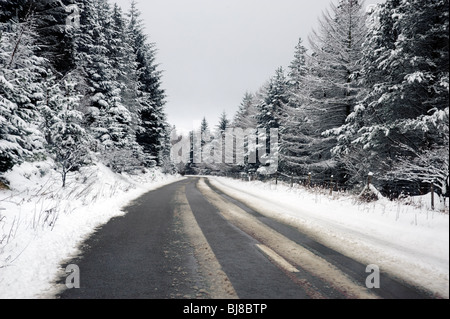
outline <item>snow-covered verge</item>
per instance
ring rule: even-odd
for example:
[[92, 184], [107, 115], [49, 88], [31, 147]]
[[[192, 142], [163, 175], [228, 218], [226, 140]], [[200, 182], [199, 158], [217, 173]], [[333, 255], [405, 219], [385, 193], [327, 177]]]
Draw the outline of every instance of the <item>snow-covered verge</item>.
[[316, 240], [348, 256], [368, 265], [375, 264], [379, 266], [382, 272], [386, 271], [410, 283], [421, 286], [434, 293], [438, 297], [449, 298], [449, 221], [448, 206], [436, 199], [436, 210], [430, 210], [430, 194], [420, 197], [409, 198], [398, 201], [390, 201], [384, 198], [369, 203], [359, 200], [357, 196], [335, 192], [331, 197], [329, 191], [311, 190], [301, 187], [292, 188], [282, 183], [246, 182], [219, 177], [210, 177], [211, 184], [231, 196], [264, 214], [291, 224], [308, 234]]
[[124, 214], [121, 208], [144, 193], [182, 179], [181, 177], [162, 174], [158, 169], [150, 170], [134, 175], [116, 174], [106, 167], [100, 164], [84, 168], [79, 172], [68, 176], [66, 188], [62, 188], [61, 176], [54, 169], [51, 161], [35, 163], [26, 163], [16, 167], [5, 175], [10, 184], [10, 190], [0, 189], [0, 298], [38, 298], [51, 291], [51, 284], [59, 270], [61, 261], [77, 253], [77, 246], [97, 228], [112, 218]]

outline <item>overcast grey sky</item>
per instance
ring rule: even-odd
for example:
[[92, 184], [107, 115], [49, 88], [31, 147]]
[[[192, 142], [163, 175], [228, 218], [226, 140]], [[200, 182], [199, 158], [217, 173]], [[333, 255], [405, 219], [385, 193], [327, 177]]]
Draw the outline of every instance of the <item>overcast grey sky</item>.
[[[155, 42], [158, 50], [157, 60], [163, 73], [163, 87], [168, 95], [166, 110], [169, 122], [174, 125], [181, 131], [191, 130], [199, 125], [200, 120], [205, 116], [212, 127], [217, 125], [219, 116], [223, 111], [227, 112], [229, 119], [233, 117], [246, 91], [254, 92], [271, 77], [279, 66], [287, 67], [293, 58], [294, 50], [300, 37], [304, 39], [304, 44], [308, 46], [307, 38], [324, 10], [328, 9], [332, 0], [143, 0], [137, 1], [150, 41]], [[108, 0], [112, 3], [117, 2], [124, 11], [128, 11], [131, 0]], [[366, 5], [383, 2], [385, 0], [366, 0]]]

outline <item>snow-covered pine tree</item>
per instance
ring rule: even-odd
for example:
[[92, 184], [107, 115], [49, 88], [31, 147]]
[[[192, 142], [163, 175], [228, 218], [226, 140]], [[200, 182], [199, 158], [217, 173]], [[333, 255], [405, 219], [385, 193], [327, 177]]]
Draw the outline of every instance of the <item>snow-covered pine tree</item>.
[[156, 63], [156, 49], [154, 43], [149, 43], [140, 17], [141, 13], [137, 7], [137, 2], [133, 0], [128, 14], [130, 39], [136, 58], [141, 93], [139, 99], [141, 105], [140, 110], [140, 116], [142, 129], [137, 135], [137, 141], [143, 147], [144, 151], [149, 157], [149, 161], [154, 160], [159, 162], [159, 156], [162, 150], [162, 141], [168, 138], [167, 133], [167, 124], [166, 115], [164, 110], [165, 102], [165, 93], [161, 86], [161, 74]]
[[138, 67], [136, 55], [132, 46], [132, 42], [127, 23], [128, 23], [124, 16], [120, 7], [116, 4], [115, 4], [112, 11], [112, 20], [108, 38], [110, 55], [112, 65], [116, 73], [115, 76], [116, 80], [120, 86], [121, 95], [121, 100], [122, 102], [130, 112], [133, 119], [133, 125], [137, 131], [140, 124], [139, 111], [140, 113], [140, 105], [138, 100], [140, 85], [138, 75]]
[[272, 144], [272, 139], [270, 138], [272, 129], [278, 130], [277, 135], [278, 141], [283, 131], [282, 123], [283, 123], [288, 115], [286, 113], [286, 106], [288, 106], [290, 93], [289, 90], [289, 82], [286, 76], [285, 70], [281, 67], [276, 70], [275, 74], [268, 82], [262, 102], [257, 107], [257, 115], [256, 115], [258, 134], [257, 139], [257, 157], [260, 165], [263, 164], [270, 164], [274, 161], [278, 161], [280, 159], [275, 157], [275, 152], [278, 156], [279, 147]]
[[330, 4], [330, 11], [325, 11], [319, 22], [319, 29], [313, 32], [309, 42], [313, 51], [310, 60], [311, 71], [308, 84], [311, 88], [310, 103], [310, 118], [316, 131], [316, 136], [321, 140], [316, 144], [314, 169], [316, 175], [321, 173], [325, 177], [329, 178], [331, 174], [342, 181], [345, 174], [337, 174], [341, 169], [339, 164], [331, 155], [331, 149], [335, 146], [336, 140], [333, 136], [321, 136], [325, 131], [339, 127], [344, 124], [347, 117], [352, 112], [359, 89], [356, 79], [359, 73], [360, 67], [358, 63], [362, 55], [362, 44], [367, 33], [366, 21], [367, 16], [363, 7], [363, 1], [357, 0], [340, 0], [338, 5]]
[[257, 110], [256, 106], [258, 103], [256, 100], [256, 95], [249, 92], [246, 92], [238, 109], [234, 116], [233, 122], [231, 124], [233, 128], [242, 128], [240, 129], [257, 128], [257, 123], [256, 118]]
[[[231, 124], [234, 131], [233, 142], [233, 162], [235, 165], [235, 171], [243, 171], [256, 170], [257, 168], [256, 163], [249, 163], [249, 158], [256, 158], [256, 145], [249, 144], [249, 137], [243, 135], [251, 130], [257, 130], [257, 115], [258, 113], [257, 106], [262, 103], [263, 87], [255, 94], [246, 92], [238, 109]], [[242, 134], [241, 136], [237, 136], [237, 134]]]
[[223, 111], [220, 116], [218, 125], [217, 126], [217, 130], [218, 128], [219, 132], [223, 133], [228, 129], [230, 125], [230, 121], [229, 120], [226, 112], [224, 111]]
[[20, 162], [27, 160], [32, 160], [43, 153], [43, 136], [38, 128], [41, 118], [38, 106], [43, 98], [42, 82], [48, 74], [44, 59], [36, 56], [37, 47], [34, 41], [36, 37], [34, 18], [31, 13], [22, 19], [15, 18], [0, 24], [0, 132], [0, 172], [4, 172]]
[[79, 110], [79, 105], [80, 97], [75, 90], [76, 83], [72, 82], [69, 74], [63, 79], [59, 81], [54, 79], [50, 79], [46, 82], [47, 88], [41, 111], [43, 118], [42, 128], [46, 139], [46, 146], [50, 155], [54, 160], [62, 178], [62, 187], [66, 187], [66, 179], [68, 173], [90, 162], [88, 146], [88, 142], [89, 137], [82, 126], [83, 115]]
[[[85, 87], [82, 91], [84, 98], [82, 104], [85, 108], [87, 129], [97, 142], [94, 151], [98, 152], [104, 163], [117, 171], [121, 171], [141, 165], [143, 161], [142, 148], [136, 143], [136, 135], [138, 120], [138, 116], [134, 116], [132, 111], [136, 112], [136, 102], [126, 106], [123, 102], [124, 93], [134, 92], [132, 87], [137, 85], [133, 83], [132, 74], [136, 72], [135, 64], [123, 55], [131, 52], [130, 47], [119, 39], [126, 39], [119, 10], [113, 11], [106, 0], [83, 1], [79, 4], [83, 9], [80, 18], [80, 25], [75, 38], [75, 53], [78, 73], [84, 78]], [[130, 73], [126, 72], [128, 67]]]
[[171, 174], [175, 174], [178, 170], [176, 165], [172, 158], [172, 138], [176, 130], [175, 126], [166, 125], [165, 130], [164, 136], [161, 140], [161, 149], [159, 157], [160, 161], [159, 167], [160, 166], [163, 173]]
[[308, 118], [308, 104], [309, 88], [308, 84], [309, 68], [307, 64], [307, 50], [304, 46], [301, 38], [295, 49], [294, 58], [289, 67], [288, 79], [289, 81], [289, 103], [284, 107], [285, 111], [285, 115], [283, 119], [280, 146], [281, 167], [283, 171], [289, 174], [303, 175], [307, 174], [310, 170], [308, 166], [312, 159], [311, 146], [316, 139], [313, 136], [313, 129]]
[[[428, 178], [426, 172], [445, 170], [448, 176], [448, 167], [442, 166], [440, 161], [422, 161], [426, 158], [445, 157], [448, 164], [448, 114], [449, 92], [449, 44], [448, 32], [449, 28], [448, 1], [411, 1], [389, 0], [376, 10], [369, 35], [364, 46], [362, 81], [367, 90], [344, 126], [336, 131], [339, 143], [334, 151], [345, 159], [348, 167], [358, 179], [369, 170], [377, 173], [379, 181], [386, 177], [384, 184], [389, 184], [393, 178], [411, 182], [428, 182], [439, 174], [433, 173]], [[355, 162], [364, 163], [371, 167], [356, 167]], [[445, 177], [436, 182], [442, 186], [446, 184]], [[415, 177], [410, 174], [415, 171]]]
[[[97, 1], [78, 0], [77, 3], [81, 10], [80, 21], [80, 26], [76, 31], [74, 38], [74, 56], [76, 64], [76, 75], [79, 79], [78, 89], [82, 95], [82, 107], [86, 117], [86, 126], [89, 127], [95, 123], [97, 115], [102, 107], [107, 107], [106, 97], [108, 90], [108, 86], [104, 83], [107, 76], [106, 72], [111, 72], [108, 59], [108, 52], [106, 46], [106, 40], [101, 23], [98, 11], [96, 7]], [[101, 140], [101, 135], [97, 134], [96, 139]], [[113, 77], [109, 73], [109, 78]], [[94, 136], [93, 132], [90, 133]]]
[[323, 14], [318, 31], [313, 31], [310, 42], [313, 52], [311, 62], [315, 77], [310, 85], [314, 85], [317, 93], [317, 109], [324, 120], [323, 126], [334, 127], [342, 125], [352, 110], [358, 89], [354, 79], [358, 74], [360, 67], [358, 63], [362, 55], [362, 47], [367, 31], [366, 23], [367, 17], [361, 0], [340, 0], [338, 5], [331, 4], [331, 12], [327, 11]]
[[[309, 68], [307, 64], [307, 48], [304, 46], [302, 37], [299, 40], [294, 52], [294, 58], [289, 65], [289, 69], [288, 74], [290, 87], [293, 92], [294, 97], [290, 98], [294, 101], [290, 103], [299, 105], [303, 104], [304, 97], [298, 95], [305, 86], [306, 86], [305, 79], [309, 73]], [[297, 97], [299, 100], [292, 99]]]
[[210, 141], [211, 133], [208, 121], [207, 121], [206, 117], [203, 117], [200, 127], [201, 139], [201, 147], [202, 147], [207, 143]]
[[211, 145], [213, 154], [213, 158], [214, 166], [211, 168], [216, 171], [220, 171], [225, 172], [227, 169], [227, 165], [225, 164], [226, 160], [226, 154], [228, 150], [228, 154], [231, 158], [233, 156], [232, 149], [226, 149], [226, 145], [227, 131], [230, 127], [230, 122], [227, 115], [224, 110], [219, 117], [219, 121], [216, 127]]
[[104, 26], [104, 33], [106, 34], [109, 63], [112, 68], [112, 77], [110, 81], [109, 106], [107, 109], [107, 120], [109, 132], [114, 146], [109, 148], [106, 157], [107, 161], [116, 170], [121, 171], [143, 165], [146, 161], [142, 147], [136, 142], [136, 135], [141, 129], [141, 121], [139, 117], [140, 107], [138, 100], [139, 88], [136, 59], [127, 30], [126, 22], [119, 7], [116, 4], [112, 9], [106, 1], [99, 1], [101, 13], [106, 16], [102, 19], [107, 22]]
[[282, 119], [284, 116], [284, 108], [289, 102], [289, 85], [284, 69], [281, 67], [276, 70], [275, 75], [270, 80], [267, 87], [263, 101], [258, 106], [258, 112], [256, 117], [257, 121], [258, 129], [279, 129], [281, 125]]
[[211, 154], [211, 133], [210, 126], [205, 116], [203, 118], [198, 129], [190, 132], [191, 147], [191, 156], [190, 154], [191, 164], [186, 168], [193, 173], [198, 174], [206, 173], [207, 168], [208, 164], [212, 163], [213, 159], [210, 154]]

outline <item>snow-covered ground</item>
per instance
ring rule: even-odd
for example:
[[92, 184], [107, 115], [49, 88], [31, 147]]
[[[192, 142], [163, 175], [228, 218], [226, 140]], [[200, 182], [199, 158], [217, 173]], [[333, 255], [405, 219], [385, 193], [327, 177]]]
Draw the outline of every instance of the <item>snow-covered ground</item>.
[[354, 196], [348, 194], [334, 193], [331, 197], [328, 191], [313, 190], [281, 184], [256, 182], [246, 182], [219, 177], [211, 177], [211, 184], [262, 213], [292, 224], [327, 246], [368, 265], [375, 264], [379, 266], [382, 272], [387, 271], [411, 283], [420, 285], [430, 290], [440, 297], [449, 298], [449, 221], [448, 206], [436, 199], [436, 210], [430, 210], [431, 194], [395, 202], [383, 198], [376, 202], [364, 203]]
[[60, 269], [60, 261], [77, 253], [79, 243], [99, 227], [115, 216], [123, 215], [121, 208], [144, 193], [181, 179], [181, 177], [166, 175], [157, 170], [152, 170], [136, 175], [116, 174], [101, 164], [82, 169], [81, 172], [68, 176], [67, 187], [63, 189], [60, 175], [52, 168], [52, 162], [25, 163], [5, 175], [11, 183], [10, 190], [0, 190], [0, 298], [38, 298], [45, 295], [51, 288], [51, 282]]
[[[0, 190], [0, 215], [0, 298], [40, 298], [53, 288], [51, 283], [60, 270], [60, 261], [77, 253], [77, 246], [97, 228], [113, 217], [123, 215], [122, 207], [146, 192], [181, 179], [175, 176], [166, 176], [157, 170], [138, 175], [118, 175], [100, 164], [84, 169], [79, 173], [70, 175], [66, 189], [61, 188], [60, 175], [53, 170], [51, 161], [31, 164], [26, 163], [16, 168], [6, 176], [11, 182], [11, 190]], [[370, 203], [362, 203], [353, 196], [336, 193], [331, 196], [326, 192], [308, 190], [301, 188], [291, 188], [287, 185], [256, 182], [245, 182], [223, 178], [213, 177], [211, 181], [213, 185], [263, 213], [293, 224], [319, 241], [347, 255], [368, 264], [377, 264], [382, 270], [387, 270], [406, 280], [420, 284], [445, 298], [449, 298], [449, 224], [448, 205], [444, 207], [437, 201], [437, 209], [433, 211], [429, 209], [430, 195], [394, 202], [384, 199]]]

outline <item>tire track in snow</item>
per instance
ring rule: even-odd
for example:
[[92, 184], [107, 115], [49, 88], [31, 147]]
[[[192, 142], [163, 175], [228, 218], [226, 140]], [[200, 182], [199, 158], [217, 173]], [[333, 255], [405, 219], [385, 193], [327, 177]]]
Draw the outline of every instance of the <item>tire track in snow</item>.
[[182, 221], [184, 230], [190, 240], [191, 245], [193, 248], [199, 269], [209, 286], [208, 294], [213, 299], [237, 299], [237, 294], [228, 277], [223, 271], [219, 263], [199, 226], [196, 221], [190, 206], [186, 197], [185, 185], [175, 193], [174, 201], [176, 202], [175, 215], [180, 217]]
[[204, 179], [200, 179], [198, 183], [198, 187], [206, 199], [220, 211], [224, 218], [236, 226], [274, 251], [290, 263], [299, 267], [328, 283], [337, 290], [349, 298], [374, 299], [379, 298], [366, 288], [355, 282], [332, 264], [277, 232], [246, 212], [238, 206], [226, 201], [219, 195], [206, 185]]

